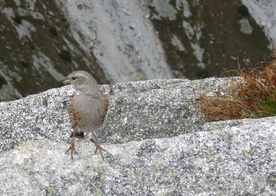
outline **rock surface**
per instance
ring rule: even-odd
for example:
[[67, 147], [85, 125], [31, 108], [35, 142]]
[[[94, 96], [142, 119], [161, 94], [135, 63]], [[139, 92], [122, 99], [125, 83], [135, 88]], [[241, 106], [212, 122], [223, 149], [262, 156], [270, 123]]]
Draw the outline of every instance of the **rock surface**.
[[205, 118], [192, 106], [198, 95], [203, 92], [215, 95], [231, 81], [237, 78], [212, 78], [203, 80], [192, 81], [186, 80], [156, 80], [141, 82], [133, 82], [117, 84], [111, 87], [107, 86], [101, 86], [104, 91], [110, 95], [110, 106], [108, 115], [103, 126], [98, 132], [104, 148], [108, 150], [103, 161], [98, 154], [94, 156], [94, 146], [88, 139], [76, 141], [77, 154], [73, 163], [70, 159], [70, 155], [64, 153], [69, 146], [69, 136], [71, 131], [68, 113], [68, 100], [74, 91], [71, 86], [53, 89], [15, 101], [0, 103], [0, 167], [1, 195], [142, 195], [275, 195], [276, 161], [276, 118], [252, 119], [206, 123]]

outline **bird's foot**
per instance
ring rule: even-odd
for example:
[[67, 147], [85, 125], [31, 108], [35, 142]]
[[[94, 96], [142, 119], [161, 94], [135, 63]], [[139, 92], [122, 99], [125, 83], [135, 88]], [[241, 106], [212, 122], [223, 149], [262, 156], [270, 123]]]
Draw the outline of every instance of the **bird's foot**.
[[90, 140], [95, 144], [96, 148], [95, 150], [95, 154], [96, 154], [98, 150], [100, 154], [103, 160], [104, 160], [103, 151], [107, 152], [106, 151], [108, 150], [105, 150], [105, 149], [101, 147], [100, 143], [96, 135], [94, 134], [92, 135], [95, 137]]
[[74, 162], [73, 154], [75, 154], [73, 153], [77, 154], [77, 152], [75, 148], [75, 145], [71, 143], [71, 145], [70, 146], [66, 152], [67, 154], [70, 150], [71, 158]]
[[73, 154], [75, 154], [73, 153], [77, 154], [77, 150], [76, 152], [74, 141], [75, 137], [75, 131], [73, 131], [72, 136], [72, 138], [70, 146], [66, 152], [67, 154], [70, 150], [71, 158], [74, 162]]

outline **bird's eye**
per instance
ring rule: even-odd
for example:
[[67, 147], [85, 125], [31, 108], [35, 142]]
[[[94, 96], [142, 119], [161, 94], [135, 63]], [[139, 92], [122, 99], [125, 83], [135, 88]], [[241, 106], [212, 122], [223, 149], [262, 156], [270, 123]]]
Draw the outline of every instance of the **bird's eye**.
[[78, 78], [76, 77], [72, 77], [72, 80], [76, 80]]

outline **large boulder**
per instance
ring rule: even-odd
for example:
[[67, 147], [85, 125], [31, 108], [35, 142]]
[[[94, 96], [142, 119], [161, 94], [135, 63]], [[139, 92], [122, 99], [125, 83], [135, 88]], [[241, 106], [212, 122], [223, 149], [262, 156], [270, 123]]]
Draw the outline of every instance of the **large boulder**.
[[109, 94], [110, 107], [104, 124], [97, 132], [103, 147], [108, 151], [104, 155], [106, 160], [102, 160], [99, 154], [94, 155], [95, 145], [89, 141], [91, 135], [87, 134], [84, 140], [78, 139], [76, 143], [77, 154], [74, 162], [70, 159], [70, 155], [65, 153], [69, 146], [71, 127], [69, 120], [68, 110], [69, 100], [75, 90], [70, 86], [54, 89], [14, 101], [0, 103], [0, 166], [1, 170], [0, 179], [1, 183], [0, 193], [4, 195], [128, 195], [208, 195], [275, 195], [276, 161], [276, 117], [216, 122], [207, 122], [205, 118], [194, 106], [199, 94], [204, 93], [215, 95], [237, 78], [212, 78], [208, 79], [192, 81], [188, 80], [155, 80], [140, 82], [119, 83], [111, 87], [105, 85], [101, 87], [105, 93]]

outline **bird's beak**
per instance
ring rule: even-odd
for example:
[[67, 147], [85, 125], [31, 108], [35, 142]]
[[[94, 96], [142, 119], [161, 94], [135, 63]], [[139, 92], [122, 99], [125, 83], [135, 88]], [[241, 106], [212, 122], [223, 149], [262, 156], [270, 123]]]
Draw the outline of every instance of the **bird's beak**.
[[69, 84], [70, 84], [70, 80], [68, 79], [66, 79], [61, 82], [66, 85]]

